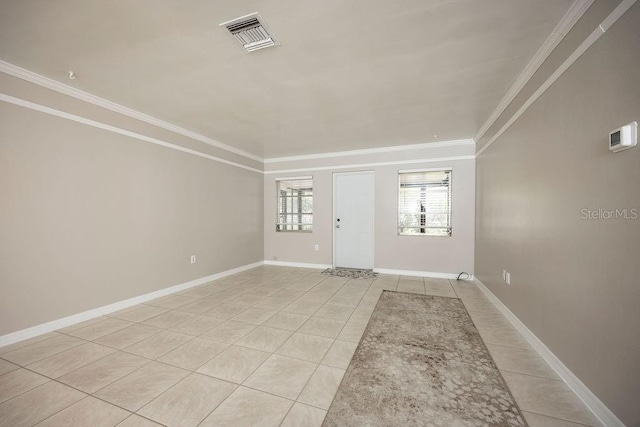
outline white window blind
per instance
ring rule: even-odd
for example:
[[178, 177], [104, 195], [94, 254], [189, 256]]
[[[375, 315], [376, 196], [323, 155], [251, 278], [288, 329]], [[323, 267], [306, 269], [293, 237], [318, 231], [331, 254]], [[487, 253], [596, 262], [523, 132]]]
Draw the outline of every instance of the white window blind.
[[417, 235], [450, 236], [452, 232], [451, 223], [451, 170], [442, 170], [438, 171], [406, 172], [399, 173], [398, 233], [402, 235]]
[[276, 231], [312, 231], [313, 225], [313, 181], [312, 177], [281, 179], [277, 180], [277, 203], [278, 207]]

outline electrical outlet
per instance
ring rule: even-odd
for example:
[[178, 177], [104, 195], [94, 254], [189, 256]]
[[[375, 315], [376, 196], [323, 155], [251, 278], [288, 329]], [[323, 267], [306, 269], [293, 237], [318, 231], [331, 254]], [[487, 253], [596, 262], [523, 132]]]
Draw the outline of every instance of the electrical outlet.
[[190, 259], [191, 264], [195, 264], [196, 262], [196, 255], [192, 255]]
[[314, 246], [314, 250], [317, 251], [319, 251], [319, 244], [315, 244]]

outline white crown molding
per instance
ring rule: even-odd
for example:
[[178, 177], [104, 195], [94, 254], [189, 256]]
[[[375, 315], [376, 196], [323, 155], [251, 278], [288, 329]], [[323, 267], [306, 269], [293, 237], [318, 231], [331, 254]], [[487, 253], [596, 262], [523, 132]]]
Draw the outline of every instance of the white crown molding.
[[495, 133], [484, 146], [477, 152], [476, 157], [480, 156], [489, 147], [535, 102], [573, 63], [579, 58], [611, 27], [637, 0], [623, 0], [605, 19], [602, 23], [595, 28], [592, 32], [556, 70], [531, 96], [514, 114], [496, 134]]
[[[436, 272], [416, 271], [404, 270], [388, 269], [374, 268], [373, 271], [381, 274], [396, 275], [408, 276], [421, 277], [431, 278], [452, 279], [456, 280], [459, 274], [451, 273], [442, 273]], [[473, 280], [473, 275], [470, 275], [470, 278], [463, 280]]]
[[331, 264], [323, 264], [307, 263], [291, 262], [281, 261], [269, 260], [265, 260], [264, 263], [266, 265], [280, 266], [291, 267], [302, 268], [325, 269], [333, 267]]
[[460, 139], [462, 140], [438, 141], [436, 142], [384, 147], [335, 152], [319, 153], [315, 154], [273, 158], [264, 159], [264, 164], [273, 163], [288, 162], [297, 161], [352, 156], [383, 153], [398, 152], [413, 150], [436, 148], [469, 145], [475, 145], [474, 139]]
[[590, 411], [601, 421], [603, 425], [613, 427], [624, 427], [624, 425], [608, 407], [574, 374], [561, 361], [532, 331], [528, 329], [526, 325], [485, 286], [479, 279], [475, 278], [476, 283], [480, 289], [496, 307], [513, 325], [528, 343], [532, 346], [560, 377], [574, 392], [583, 402]]
[[[197, 133], [124, 106], [81, 90], [4, 61], [0, 61], [0, 72], [13, 76], [37, 85], [97, 106], [175, 133], [261, 163], [268, 163], [338, 157], [380, 153], [398, 152], [412, 150], [474, 144], [473, 140], [467, 139], [397, 146], [392, 146], [369, 149], [324, 153], [309, 155], [264, 159], [258, 156]], [[231, 164], [238, 165], [234, 162], [228, 162]]]
[[265, 173], [263, 171], [241, 164], [184, 147], [144, 135], [133, 132], [103, 123], [68, 113], [55, 109], [18, 98], [6, 94], [0, 93], [0, 101], [6, 102], [12, 104], [61, 118], [90, 126], [143, 141], [151, 143], [211, 160], [262, 174]]
[[265, 171], [264, 175], [287, 173], [294, 173], [314, 171], [331, 170], [348, 169], [365, 168], [381, 166], [400, 165], [409, 164], [426, 163], [463, 160], [472, 160], [477, 157], [474, 155], [467, 155], [465, 156], [437, 157], [437, 158], [422, 159], [398, 161], [353, 164], [345, 165], [339, 165], [316, 167], [294, 169], [282, 170]]
[[594, 0], [575, 0], [563, 17], [546, 40], [533, 57], [508, 91], [490, 116], [477, 133], [474, 140], [479, 141], [501, 115], [535, 73], [542, 64], [591, 5]]
[[603, 33], [607, 31], [622, 15], [635, 4], [637, 0], [623, 0], [602, 22], [598, 27]]
[[273, 174], [306, 172], [311, 171], [348, 169], [382, 166], [412, 164], [475, 159], [475, 155], [444, 157], [398, 161], [341, 165], [307, 168], [284, 170], [264, 171], [188, 148], [110, 125], [42, 105], [18, 98], [6, 94], [0, 93], [0, 101], [5, 102], [54, 116], [129, 137], [204, 158], [261, 174]]
[[226, 151], [262, 163], [263, 159], [260, 157], [228, 145], [184, 128], [175, 125], [108, 100], [75, 88], [4, 61], [0, 61], [0, 72], [16, 77], [29, 82], [100, 107], [173, 132]]
[[22, 330], [4, 335], [0, 337], [0, 347], [8, 345], [31, 338], [98, 317], [161, 297], [197, 286], [231, 275], [264, 265], [263, 261], [253, 263], [221, 272], [146, 294], [80, 313], [52, 321]]

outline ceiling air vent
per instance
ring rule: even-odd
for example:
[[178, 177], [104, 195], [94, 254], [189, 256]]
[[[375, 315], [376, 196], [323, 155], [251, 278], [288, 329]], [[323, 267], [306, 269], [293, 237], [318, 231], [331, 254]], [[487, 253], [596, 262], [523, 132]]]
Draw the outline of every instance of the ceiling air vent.
[[251, 52], [268, 47], [275, 46], [280, 44], [271, 34], [268, 28], [261, 17], [256, 12], [221, 24], [219, 25], [225, 27], [231, 35], [247, 52]]

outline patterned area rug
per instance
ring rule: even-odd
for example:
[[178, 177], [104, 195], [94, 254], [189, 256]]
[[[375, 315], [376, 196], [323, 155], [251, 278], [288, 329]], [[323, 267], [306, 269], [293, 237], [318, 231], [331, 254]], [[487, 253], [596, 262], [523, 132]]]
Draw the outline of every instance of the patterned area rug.
[[378, 277], [378, 273], [375, 273], [371, 270], [366, 270], [346, 268], [338, 268], [334, 269], [330, 268], [323, 271], [322, 274], [333, 276], [344, 277], [356, 279], [375, 279]]
[[417, 425], [440, 426], [527, 426], [526, 422], [460, 299], [384, 291], [348, 368], [322, 426], [412, 426]]

